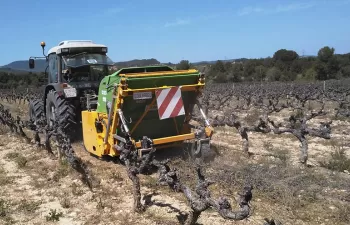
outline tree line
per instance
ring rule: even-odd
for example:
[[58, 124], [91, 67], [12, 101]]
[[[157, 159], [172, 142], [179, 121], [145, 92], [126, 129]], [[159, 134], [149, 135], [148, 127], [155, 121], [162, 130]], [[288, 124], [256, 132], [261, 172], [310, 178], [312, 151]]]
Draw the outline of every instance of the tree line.
[[[335, 49], [329, 46], [325, 46], [319, 50], [317, 56], [299, 56], [294, 50], [281, 49], [275, 52], [272, 57], [253, 59], [248, 59], [244, 58], [231, 61], [225, 61], [219, 60], [212, 64], [208, 63], [200, 64], [195, 64], [191, 63], [187, 60], [182, 60], [177, 64], [166, 64], [177, 69], [185, 69], [196, 68], [205, 73], [208, 80], [218, 83], [233, 82], [244, 82], [257, 81], [261, 82], [276, 81], [308, 81], [323, 80], [347, 78], [350, 77], [350, 53], [344, 54], [335, 54]], [[43, 72], [38, 73], [30, 72], [4, 71], [0, 71], [0, 88], [12, 88], [20, 86], [32, 86], [37, 87], [45, 84], [48, 81]], [[134, 60], [125, 65], [122, 63], [117, 67], [134, 66], [142, 66], [160, 64], [156, 59], [144, 59], [142, 60]]]
[[45, 77], [45, 73], [41, 72], [42, 73], [23, 72], [17, 73], [19, 72], [14, 72], [0, 71], [0, 89], [16, 88], [18, 87], [25, 86], [29, 86], [38, 87], [46, 83], [47, 82], [47, 78]]
[[310, 56], [306, 57], [300, 56], [293, 50], [281, 49], [275, 52], [273, 57], [254, 59], [240, 59], [232, 61], [224, 61], [218, 60], [215, 64], [195, 65], [191, 64], [188, 60], [181, 60], [176, 66], [177, 69], [183, 69], [196, 68], [206, 73], [207, 80], [208, 79], [218, 83], [228, 82], [259, 81], [310, 81], [321, 80], [338, 79], [350, 77], [350, 53], [346, 54], [335, 54], [335, 49], [329, 46], [325, 46], [319, 50], [317, 56]]

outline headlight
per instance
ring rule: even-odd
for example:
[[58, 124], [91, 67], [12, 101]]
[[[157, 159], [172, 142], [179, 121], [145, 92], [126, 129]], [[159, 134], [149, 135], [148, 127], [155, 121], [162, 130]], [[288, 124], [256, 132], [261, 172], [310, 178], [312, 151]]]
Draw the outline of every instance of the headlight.
[[61, 51], [63, 53], [68, 53], [69, 52], [69, 48], [62, 48]]

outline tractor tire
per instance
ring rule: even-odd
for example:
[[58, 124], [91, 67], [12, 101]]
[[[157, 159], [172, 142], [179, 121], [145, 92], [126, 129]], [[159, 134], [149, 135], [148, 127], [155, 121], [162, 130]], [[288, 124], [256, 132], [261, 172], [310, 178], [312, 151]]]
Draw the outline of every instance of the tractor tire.
[[29, 100], [29, 113], [30, 121], [32, 121], [35, 126], [37, 126], [39, 121], [43, 118], [45, 117], [44, 108], [44, 104], [42, 100], [39, 99]]
[[[52, 127], [54, 123], [53, 121], [57, 121], [57, 120], [61, 123], [60, 126], [64, 127], [67, 134], [71, 140], [72, 141], [73, 141], [76, 128], [76, 110], [73, 104], [57, 94], [57, 92], [53, 90], [50, 90], [46, 97], [46, 114], [47, 124], [51, 127]], [[59, 121], [66, 117], [67, 116], [68, 116], [67, 120]]]

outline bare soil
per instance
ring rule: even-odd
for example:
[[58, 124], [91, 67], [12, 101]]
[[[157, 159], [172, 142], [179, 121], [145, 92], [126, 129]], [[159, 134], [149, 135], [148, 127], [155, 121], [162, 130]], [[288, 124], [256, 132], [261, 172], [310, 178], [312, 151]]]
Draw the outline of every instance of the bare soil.
[[[331, 154], [341, 147], [350, 158], [349, 139], [347, 135], [350, 130], [348, 121], [334, 121], [332, 125], [332, 140], [326, 140], [315, 138], [309, 138], [309, 162], [307, 167], [298, 164], [299, 150], [299, 143], [293, 136], [251, 133], [249, 141], [251, 156], [249, 157], [242, 152], [240, 137], [234, 128], [226, 127], [217, 128], [213, 140], [214, 146], [220, 154], [208, 166], [205, 173], [208, 178], [216, 182], [211, 188], [214, 199], [223, 196], [230, 198], [233, 207], [237, 207], [235, 199], [245, 183], [249, 182], [254, 185], [252, 205], [252, 214], [247, 220], [234, 222], [222, 219], [215, 211], [209, 210], [202, 214], [198, 222], [204, 225], [239, 224], [262, 225], [265, 218], [273, 218], [290, 225], [335, 224], [343, 225], [350, 224], [350, 178], [349, 171], [335, 171], [324, 167], [322, 163], [331, 160]], [[35, 148], [33, 144], [27, 144], [20, 138], [1, 128], [0, 136], [0, 224], [87, 224], [179, 224], [189, 211], [186, 200], [181, 194], [172, 192], [166, 187], [156, 185], [157, 174], [140, 176], [143, 197], [142, 201], [148, 205], [145, 213], [139, 214], [132, 212], [133, 200], [131, 182], [128, 178], [124, 166], [110, 161], [103, 161], [88, 154], [80, 142], [73, 145], [75, 151], [88, 165], [94, 175], [101, 182], [91, 191], [80, 181], [80, 176], [65, 163], [49, 156], [45, 150]], [[181, 171], [181, 179], [192, 188], [195, 184], [196, 178], [190, 161], [182, 149], [159, 150], [157, 157], [173, 157], [172, 165]], [[12, 111], [26, 119], [26, 107], [6, 104]], [[59, 217], [59, 221], [47, 221], [55, 219]], [[319, 120], [314, 120], [316, 126]]]

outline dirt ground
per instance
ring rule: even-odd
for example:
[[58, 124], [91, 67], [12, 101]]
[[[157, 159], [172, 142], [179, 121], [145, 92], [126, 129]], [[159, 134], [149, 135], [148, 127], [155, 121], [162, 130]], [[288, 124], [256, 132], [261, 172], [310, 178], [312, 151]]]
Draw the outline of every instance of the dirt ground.
[[[348, 120], [334, 120], [332, 126], [332, 139], [309, 138], [309, 166], [305, 167], [298, 164], [299, 144], [293, 136], [268, 134], [251, 133], [249, 141], [251, 157], [242, 153], [241, 140], [235, 129], [227, 127], [217, 128], [213, 141], [214, 146], [220, 154], [208, 166], [204, 174], [216, 183], [210, 188], [215, 199], [222, 195], [229, 198], [233, 208], [238, 208], [235, 199], [246, 181], [254, 185], [251, 216], [243, 221], [228, 221], [221, 218], [215, 211], [209, 210], [202, 214], [197, 223], [205, 225], [236, 224], [262, 225], [265, 218], [273, 218], [285, 224], [296, 225], [337, 224], [341, 225], [350, 224], [350, 174], [348, 170], [338, 171], [324, 162], [331, 161], [331, 153], [344, 148], [344, 154], [337, 158], [343, 169], [350, 162], [346, 160], [350, 155], [348, 134], [350, 130]], [[103, 161], [89, 155], [78, 142], [73, 145], [75, 151], [88, 165], [95, 177], [101, 181], [91, 192], [80, 180], [80, 176], [65, 163], [59, 163], [57, 159], [50, 157], [45, 150], [36, 148], [33, 144], [29, 143], [1, 128], [0, 137], [0, 224], [60, 224], [65, 225], [82, 224], [179, 224], [189, 211], [185, 198], [179, 193], [174, 193], [166, 187], [156, 185], [157, 175], [141, 176], [142, 203], [147, 203], [147, 210], [141, 214], [132, 213], [133, 202], [131, 181], [127, 177], [125, 167], [113, 162]], [[180, 149], [160, 150], [157, 157], [173, 157], [171, 165], [179, 169], [185, 183], [192, 187], [195, 183], [195, 174], [185, 153]], [[26, 107], [5, 103], [4, 105], [25, 119]], [[319, 119], [312, 122], [317, 123]]]

